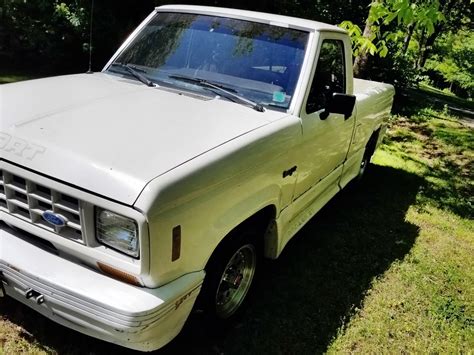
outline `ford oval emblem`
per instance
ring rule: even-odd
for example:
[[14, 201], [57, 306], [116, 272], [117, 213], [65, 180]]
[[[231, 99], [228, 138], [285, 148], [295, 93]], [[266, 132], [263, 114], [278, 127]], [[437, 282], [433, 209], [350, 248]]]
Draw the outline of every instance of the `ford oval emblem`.
[[64, 217], [51, 211], [47, 211], [43, 212], [42, 217], [45, 221], [52, 225], [59, 227], [64, 227], [67, 223], [67, 219]]

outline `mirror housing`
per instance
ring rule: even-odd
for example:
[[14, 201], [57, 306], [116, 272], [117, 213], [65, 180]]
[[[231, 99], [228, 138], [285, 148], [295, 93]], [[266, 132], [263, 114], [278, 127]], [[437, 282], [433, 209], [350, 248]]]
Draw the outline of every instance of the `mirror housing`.
[[329, 101], [327, 106], [324, 111], [320, 115], [320, 119], [324, 120], [328, 117], [330, 113], [343, 114], [346, 120], [350, 118], [354, 109], [356, 100], [356, 96], [339, 93], [333, 93], [332, 97]]

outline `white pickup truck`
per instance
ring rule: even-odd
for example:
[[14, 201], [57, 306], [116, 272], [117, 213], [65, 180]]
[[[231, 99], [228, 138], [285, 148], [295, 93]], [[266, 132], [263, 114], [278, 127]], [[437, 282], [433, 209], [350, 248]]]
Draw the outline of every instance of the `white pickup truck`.
[[395, 92], [392, 85], [353, 79], [350, 40], [344, 29], [308, 20], [230, 9], [190, 6], [164, 6], [158, 8], [135, 30], [100, 73], [63, 76], [0, 86], [0, 294], [10, 296], [60, 324], [88, 335], [134, 349], [149, 351], [162, 347], [179, 333], [194, 306], [212, 318], [227, 321], [241, 309], [259, 266], [259, 257], [277, 258], [290, 239], [339, 191], [352, 180], [361, 176], [383, 135]]

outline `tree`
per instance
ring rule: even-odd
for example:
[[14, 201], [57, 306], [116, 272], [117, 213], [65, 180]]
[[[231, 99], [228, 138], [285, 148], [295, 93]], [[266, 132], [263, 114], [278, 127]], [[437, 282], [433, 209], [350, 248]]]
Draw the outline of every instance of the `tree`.
[[[419, 80], [421, 75], [429, 75], [434, 83], [453, 85], [453, 89], [463, 89], [469, 80], [468, 67], [442, 51], [451, 51], [450, 47], [443, 46], [443, 42], [448, 40], [447, 33], [456, 34], [459, 29], [472, 31], [471, 19], [474, 0], [251, 0], [243, 0], [237, 3], [230, 0], [189, 0], [188, 3], [229, 7], [269, 12], [305, 18], [330, 23], [341, 23], [341, 27], [348, 30], [352, 40], [356, 76], [394, 82], [398, 85], [410, 85]], [[88, 58], [87, 53], [89, 38], [89, 15], [91, 0], [0, 0], [0, 69], [13, 65], [28, 67], [36, 73], [42, 66], [48, 74], [54, 74], [83, 71], [87, 69]], [[182, 0], [142, 0], [137, 2], [109, 0], [95, 1], [94, 29], [93, 33], [95, 46], [93, 57], [94, 69], [99, 70], [128, 35], [154, 7], [166, 3], [182, 3]], [[453, 45], [452, 50], [461, 56], [460, 52]], [[442, 56], [452, 59], [444, 61]]]
[[473, 62], [474, 54], [474, 32], [462, 29], [454, 33], [443, 34], [433, 49], [433, 54], [427, 61], [425, 66], [428, 72], [432, 71], [442, 78], [442, 82], [436, 81], [436, 75], [433, 75], [437, 86], [442, 87], [449, 84], [449, 90], [456, 93], [460, 96], [474, 97], [474, 66]]
[[74, 55], [81, 55], [82, 51], [83, 34], [87, 24], [86, 17], [86, 10], [82, 5], [80, 0], [72, 0], [65, 2], [42, 0], [32, 1], [24, 0], [20, 1], [14, 0], [4, 1], [3, 10], [5, 15], [3, 44], [0, 44], [4, 51], [17, 53], [17, 61], [41, 63], [43, 57], [53, 65], [58, 65], [68, 62], [62, 60], [65, 56]]
[[460, 27], [464, 18], [469, 15], [473, 1], [465, 0], [441, 0], [437, 10], [440, 15], [441, 21], [437, 21], [431, 31], [426, 35], [426, 39], [420, 42], [421, 46], [420, 54], [416, 65], [419, 68], [423, 68], [436, 40], [443, 32], [443, 30], [447, 30]]
[[436, 41], [444, 32], [465, 26], [472, 13], [472, 0], [372, 0], [363, 32], [356, 24], [349, 21], [344, 21], [341, 26], [349, 31], [352, 39], [355, 58], [354, 65], [355, 76], [366, 77], [370, 74], [369, 63], [377, 55], [384, 58], [389, 52], [393, 62], [405, 71], [410, 60], [414, 68], [413, 72], [420, 74], [429, 56]]
[[[403, 44], [401, 50], [402, 53], [406, 53], [413, 34], [417, 29], [430, 35], [435, 31], [435, 26], [444, 20], [444, 16], [439, 10], [439, 0], [373, 0], [370, 6], [363, 34], [353, 23], [342, 23], [343, 27], [349, 29], [354, 39], [356, 58], [354, 64], [354, 73], [359, 76], [364, 76], [367, 71], [367, 67], [369, 55], [373, 55], [378, 54], [383, 57], [388, 53], [387, 41], [399, 41], [403, 36]], [[406, 27], [406, 33], [402, 36], [400, 32], [400, 27]], [[396, 25], [393, 24], [396, 19]]]

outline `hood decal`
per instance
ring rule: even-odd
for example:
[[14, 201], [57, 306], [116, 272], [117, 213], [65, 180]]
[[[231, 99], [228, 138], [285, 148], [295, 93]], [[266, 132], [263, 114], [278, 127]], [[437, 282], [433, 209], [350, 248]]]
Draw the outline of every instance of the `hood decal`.
[[22, 139], [16, 138], [9, 134], [4, 132], [0, 132], [0, 150], [3, 150], [4, 152], [11, 153], [17, 156], [31, 161], [39, 154], [42, 154], [46, 152], [46, 147], [35, 144]]

